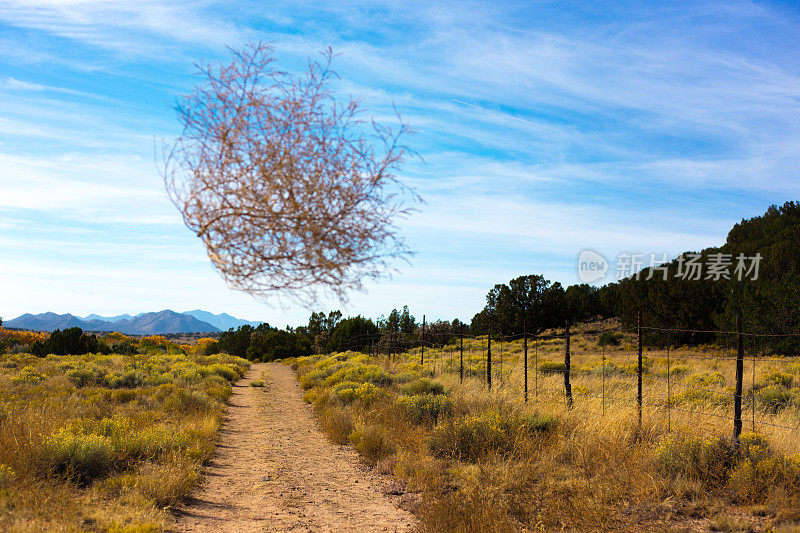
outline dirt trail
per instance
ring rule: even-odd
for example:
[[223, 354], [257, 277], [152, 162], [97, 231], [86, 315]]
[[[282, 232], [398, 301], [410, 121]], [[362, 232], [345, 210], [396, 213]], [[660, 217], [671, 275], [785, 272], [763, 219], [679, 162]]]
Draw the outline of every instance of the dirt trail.
[[[248, 373], [234, 388], [213, 460], [204, 473], [204, 483], [178, 512], [176, 531], [313, 531], [317, 532], [378, 531], [394, 532], [411, 531], [414, 521], [412, 514], [398, 508], [382, 491], [390, 481], [373, 473], [358, 462], [357, 454], [350, 448], [333, 444], [319, 431], [310, 408], [302, 402], [300, 390], [292, 370], [281, 364], [254, 364]], [[265, 388], [251, 387], [249, 382], [260, 377], [263, 370], [267, 378]]]

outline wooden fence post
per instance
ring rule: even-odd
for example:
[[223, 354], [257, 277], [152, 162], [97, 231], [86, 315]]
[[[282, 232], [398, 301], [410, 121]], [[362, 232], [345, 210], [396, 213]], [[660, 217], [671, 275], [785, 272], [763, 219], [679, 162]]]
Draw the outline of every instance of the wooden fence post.
[[570, 323], [568, 322], [565, 328], [565, 351], [564, 360], [565, 364], [564, 379], [567, 402], [568, 407], [573, 408], [573, 403], [572, 390], [570, 380]]
[[736, 372], [736, 382], [734, 410], [734, 433], [733, 435], [737, 448], [739, 444], [739, 439], [742, 429], [742, 411], [741, 413], [743, 378], [743, 366], [744, 348], [742, 328], [742, 318], [739, 314], [736, 319], [737, 327], [737, 349]]
[[424, 314], [423, 316], [423, 321], [421, 335], [421, 345], [420, 364], [424, 366], [424, 353], [425, 347], [424, 340], [425, 334], [426, 318]]
[[492, 386], [492, 379], [491, 370], [492, 366], [491, 349], [491, 329], [489, 328], [487, 339], [487, 348], [486, 371], [487, 386], [490, 390]]
[[[450, 372], [453, 372], [453, 362], [455, 346], [455, 342], [453, 344], [449, 351], [450, 359], [449, 364], [449, 368]], [[451, 333], [448, 337], [448, 341], [451, 340], [452, 335]]]
[[[468, 344], [467, 349], [468, 359], [470, 362], [470, 369], [472, 372], [471, 357], [471, 351], [473, 343], [470, 341]], [[476, 370], [475, 371], [479, 374], [479, 372], [480, 371]]]
[[523, 335], [524, 359], [524, 400], [527, 404], [528, 398], [528, 350], [527, 335], [525, 332]]
[[666, 344], [667, 356], [667, 401], [668, 423], [668, 432], [671, 432], [671, 379], [670, 374], [671, 370], [670, 361], [670, 344], [671, 340], [667, 334], [668, 339]]
[[501, 389], [503, 385], [503, 346], [502, 342], [504, 338], [501, 336], [498, 342], [499, 344], [499, 368], [500, 384]]
[[605, 416], [605, 382], [606, 362], [606, 358], [605, 354], [606, 348], [606, 343], [604, 342], [602, 346], [602, 392], [601, 397], [602, 415]]
[[526, 326], [525, 319], [523, 319], [523, 337], [524, 359], [524, 400], [527, 404], [528, 398], [528, 350], [527, 339]]
[[534, 349], [535, 353], [534, 368], [534, 375], [535, 379], [534, 388], [534, 396], [538, 403], [538, 341], [536, 341], [536, 336], [534, 336]]
[[[752, 379], [751, 390], [752, 424], [752, 430], [755, 434], [756, 428], [756, 410], [755, 399], [756, 377], [756, 351], [757, 350], [753, 349]], [[762, 343], [762, 356], [765, 355], [764, 343]]]
[[460, 382], [463, 383], [464, 366], [463, 363], [463, 322], [460, 326]]
[[638, 425], [641, 430], [642, 422], [642, 407], [643, 395], [642, 384], [643, 362], [642, 318], [642, 310], [637, 310], [637, 325], [638, 347], [637, 351], [638, 353], [638, 368], [637, 372], [638, 378], [637, 398], [638, 416]]

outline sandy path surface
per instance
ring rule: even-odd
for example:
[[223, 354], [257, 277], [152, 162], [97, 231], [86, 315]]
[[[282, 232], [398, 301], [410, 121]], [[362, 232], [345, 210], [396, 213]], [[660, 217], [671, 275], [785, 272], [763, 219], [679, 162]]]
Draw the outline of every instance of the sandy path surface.
[[[235, 385], [213, 460], [204, 473], [204, 481], [195, 494], [177, 512], [178, 516], [174, 529], [178, 531], [288, 531], [343, 532], [347, 531], [380, 532], [410, 531], [414, 523], [413, 515], [396, 507], [396, 502], [382, 492], [390, 481], [375, 474], [359, 463], [357, 453], [350, 448], [330, 443], [319, 430], [310, 407], [302, 402], [300, 389], [290, 368], [280, 364], [254, 364], [247, 375]], [[266, 376], [264, 388], [251, 387], [249, 382], [260, 377], [263, 371]]]

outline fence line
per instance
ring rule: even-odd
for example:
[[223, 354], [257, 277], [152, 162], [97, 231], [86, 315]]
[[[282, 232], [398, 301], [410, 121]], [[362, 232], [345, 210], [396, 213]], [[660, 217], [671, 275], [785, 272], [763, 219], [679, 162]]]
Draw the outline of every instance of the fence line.
[[[781, 424], [758, 419], [756, 406], [758, 390], [756, 380], [757, 362], [788, 363], [800, 360], [783, 357], [758, 358], [758, 350], [753, 347], [750, 390], [746, 396], [743, 390], [745, 349], [745, 341], [750, 340], [751, 345], [761, 339], [761, 354], [765, 356], [767, 339], [797, 337], [800, 333], [751, 333], [743, 331], [741, 318], [737, 316], [737, 331], [697, 330], [648, 326], [642, 325], [642, 313], [637, 312], [637, 328], [620, 327], [610, 331], [603, 328], [595, 333], [619, 332], [634, 333], [637, 339], [635, 371], [615, 366], [614, 371], [609, 373], [606, 343], [602, 343], [601, 366], [601, 392], [599, 396], [580, 389], [573, 391], [580, 397], [601, 399], [602, 415], [606, 415], [606, 402], [616, 403], [636, 401], [639, 427], [642, 423], [643, 407], [655, 407], [666, 411], [668, 431], [672, 431], [672, 411], [733, 421], [733, 437], [737, 444], [743, 427], [743, 398], [750, 402], [750, 421], [754, 432], [757, 427], [771, 427], [800, 432], [800, 427]], [[418, 347], [420, 351], [420, 363], [423, 367], [432, 362], [435, 376], [436, 353], [438, 349], [442, 373], [455, 371], [454, 352], [459, 349], [458, 369], [459, 379], [463, 383], [465, 371], [464, 343], [467, 339], [468, 376], [481, 376], [485, 385], [491, 390], [493, 373], [492, 340], [497, 342], [496, 352], [499, 356], [499, 387], [505, 387], [504, 373], [513, 371], [513, 360], [506, 363], [506, 372], [503, 366], [503, 344], [522, 340], [524, 402], [528, 402], [529, 384], [528, 352], [529, 340], [533, 342], [534, 354], [534, 398], [540, 402], [539, 392], [563, 394], [568, 408], [575, 408], [571, 378], [575, 376], [597, 375], [597, 369], [574, 369], [571, 364], [570, 327], [566, 327], [563, 334], [524, 331], [514, 335], [464, 335], [462, 323], [459, 333], [429, 331], [424, 315], [421, 334], [411, 342], [396, 332], [388, 334], [363, 334], [348, 339], [347, 346], [362, 348], [367, 345], [375, 357], [383, 346], [390, 361], [395, 361], [401, 347], [411, 354]], [[689, 409], [676, 405], [673, 386], [723, 398], [730, 398], [732, 393], [672, 380], [674, 361], [696, 360], [714, 360], [720, 363], [735, 362], [735, 387], [732, 395], [733, 405], [733, 416], [712, 412]], [[564, 374], [564, 390], [539, 386], [539, 346], [557, 346], [549, 341], [563, 342], [564, 356], [563, 370], [555, 372]], [[723, 355], [682, 354], [677, 350], [671, 349], [670, 336], [676, 333], [713, 334], [727, 341]], [[660, 357], [657, 350], [646, 351], [644, 332], [661, 334], [660, 341], [666, 356], [666, 374], [662, 376], [644, 370], [644, 357]], [[620, 398], [606, 394], [606, 375], [637, 377], [636, 397]], [[653, 401], [646, 398], [644, 385], [656, 381], [667, 381], [666, 402]], [[472, 348], [477, 343], [478, 360], [472, 358]], [[444, 358], [447, 350], [450, 356], [449, 367]], [[425, 356], [426, 348], [431, 350], [427, 362]], [[736, 344], [735, 351], [733, 345], [734, 335]], [[520, 353], [510, 349], [508, 353]], [[615, 355], [631, 355], [624, 352]]]

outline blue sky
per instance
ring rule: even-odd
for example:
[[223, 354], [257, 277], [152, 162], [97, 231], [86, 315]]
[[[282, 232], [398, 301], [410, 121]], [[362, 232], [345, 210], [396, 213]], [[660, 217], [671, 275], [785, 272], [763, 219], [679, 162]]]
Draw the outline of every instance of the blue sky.
[[[800, 9], [792, 3], [708, 2], [637, 3], [617, 2], [332, 2], [327, 6], [306, 2], [0, 0], [0, 316], [11, 318], [25, 312], [120, 314], [171, 308], [178, 311], [200, 308], [280, 325], [305, 323], [310, 311], [296, 306], [268, 306], [227, 288], [211, 267], [200, 242], [186, 229], [166, 197], [154, 157], [154, 145], [179, 133], [173, 103], [193, 87], [195, 60], [225, 60], [225, 47], [253, 40], [273, 41], [282, 68], [297, 72], [309, 57], [330, 44], [339, 54], [337, 91], [359, 95], [377, 121], [391, 121], [391, 102], [418, 132], [406, 142], [424, 158], [406, 165], [401, 177], [427, 201], [401, 228], [416, 256], [393, 277], [354, 295], [345, 312], [376, 317], [406, 303], [417, 317], [468, 319], [482, 308], [487, 289], [518, 275], [539, 273], [568, 285], [577, 282], [575, 262], [579, 251], [590, 247], [612, 258], [622, 251], [675, 254], [721, 244], [733, 223], [800, 195]], [[322, 301], [319, 308], [339, 307]]]

